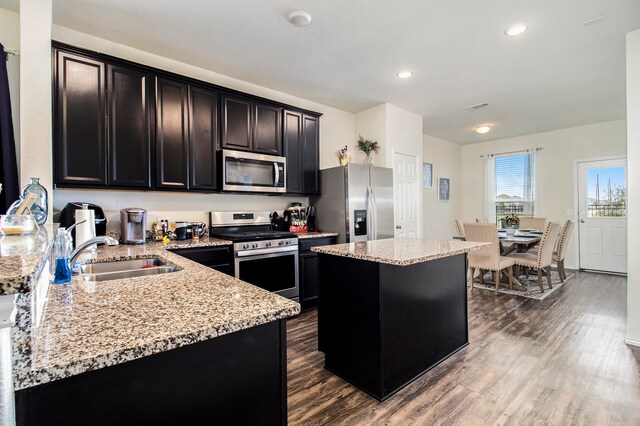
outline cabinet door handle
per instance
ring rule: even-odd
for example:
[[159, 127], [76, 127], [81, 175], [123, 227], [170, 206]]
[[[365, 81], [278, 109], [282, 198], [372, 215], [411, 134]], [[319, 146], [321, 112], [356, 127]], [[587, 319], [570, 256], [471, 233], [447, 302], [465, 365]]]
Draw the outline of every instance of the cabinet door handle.
[[402, 226], [400, 225], [396, 225], [396, 227], [394, 228], [398, 229], [402, 229]]

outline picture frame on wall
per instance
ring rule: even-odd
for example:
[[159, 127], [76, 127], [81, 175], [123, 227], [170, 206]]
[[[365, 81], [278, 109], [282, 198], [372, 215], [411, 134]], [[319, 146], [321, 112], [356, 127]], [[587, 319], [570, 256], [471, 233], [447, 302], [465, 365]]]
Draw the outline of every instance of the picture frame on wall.
[[423, 188], [432, 188], [433, 178], [433, 167], [432, 163], [423, 163]]
[[442, 178], [442, 177], [438, 179], [438, 201], [447, 202], [451, 201], [450, 200], [450, 178]]

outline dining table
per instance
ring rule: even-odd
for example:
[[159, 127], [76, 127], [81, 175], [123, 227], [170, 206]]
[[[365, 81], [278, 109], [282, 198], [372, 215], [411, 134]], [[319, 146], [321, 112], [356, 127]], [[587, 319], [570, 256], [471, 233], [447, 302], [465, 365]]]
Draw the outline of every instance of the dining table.
[[[513, 234], [509, 234], [504, 230], [498, 230], [499, 241], [501, 246], [501, 255], [506, 256], [515, 251], [519, 253], [525, 253], [538, 244], [544, 232], [535, 230], [518, 230]], [[505, 245], [509, 244], [509, 246]]]

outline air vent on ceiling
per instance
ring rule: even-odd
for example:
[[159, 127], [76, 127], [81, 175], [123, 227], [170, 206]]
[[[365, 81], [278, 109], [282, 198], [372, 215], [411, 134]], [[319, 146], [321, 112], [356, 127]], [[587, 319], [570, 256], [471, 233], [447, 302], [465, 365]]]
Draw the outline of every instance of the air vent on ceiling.
[[588, 26], [602, 21], [603, 19], [602, 15], [598, 15], [600, 16], [597, 16], [586, 20], [582, 23], [586, 26]]
[[464, 108], [464, 110], [471, 112], [488, 106], [489, 104], [485, 102], [480, 104], [469, 106]]

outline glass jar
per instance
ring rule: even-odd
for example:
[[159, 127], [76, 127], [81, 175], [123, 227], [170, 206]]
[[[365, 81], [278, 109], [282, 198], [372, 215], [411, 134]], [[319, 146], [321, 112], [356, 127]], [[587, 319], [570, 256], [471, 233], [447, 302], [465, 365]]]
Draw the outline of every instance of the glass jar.
[[46, 222], [48, 211], [48, 194], [46, 190], [39, 182], [39, 178], [35, 177], [30, 177], [30, 183], [23, 188], [20, 198], [11, 205], [7, 211], [7, 215], [15, 214], [23, 200], [31, 193], [36, 194], [36, 200], [30, 209], [38, 225], [42, 225]]

